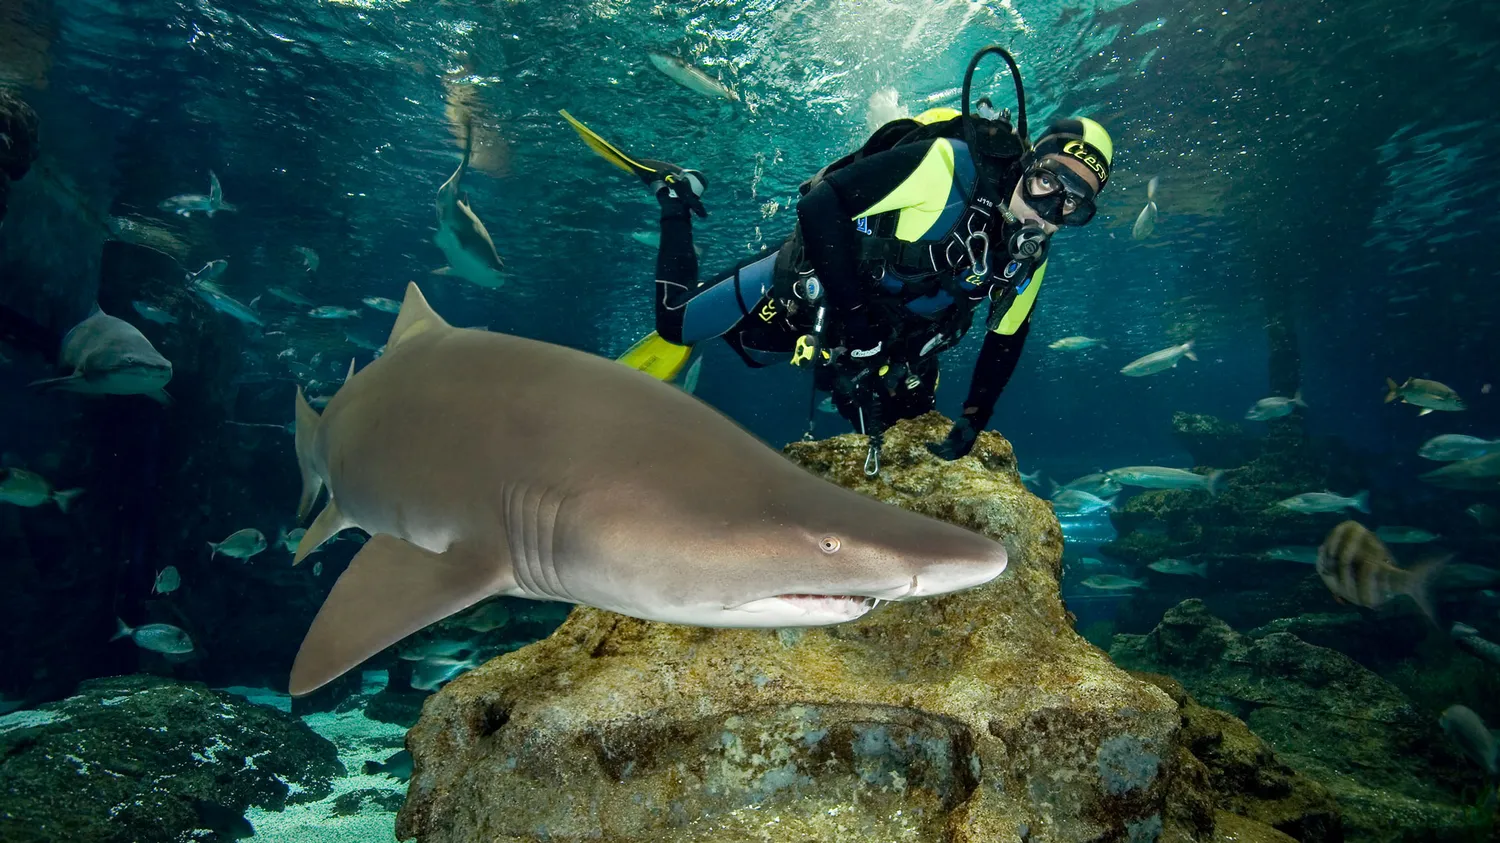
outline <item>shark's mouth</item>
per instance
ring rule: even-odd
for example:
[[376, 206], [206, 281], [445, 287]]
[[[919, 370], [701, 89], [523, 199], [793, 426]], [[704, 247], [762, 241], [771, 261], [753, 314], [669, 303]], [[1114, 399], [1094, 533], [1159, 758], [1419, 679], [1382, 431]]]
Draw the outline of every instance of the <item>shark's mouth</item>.
[[877, 607], [881, 601], [872, 597], [848, 595], [795, 594], [776, 595], [778, 599], [785, 601], [809, 612], [835, 612], [870, 611]]

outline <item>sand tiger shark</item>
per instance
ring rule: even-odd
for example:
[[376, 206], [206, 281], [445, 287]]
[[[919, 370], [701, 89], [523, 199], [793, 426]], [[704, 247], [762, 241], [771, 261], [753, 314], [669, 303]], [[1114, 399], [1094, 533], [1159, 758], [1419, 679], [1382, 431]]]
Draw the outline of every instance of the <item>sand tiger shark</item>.
[[407, 290], [384, 355], [348, 378], [320, 415], [297, 393], [295, 449], [304, 486], [299, 511], [304, 518], [326, 486], [330, 499], [295, 549], [298, 562], [343, 528], [359, 527], [372, 535], [336, 583], [301, 645], [289, 679], [293, 695], [306, 695], [413, 632], [495, 594], [585, 604], [644, 619], [696, 626], [768, 628], [830, 625], [859, 618], [882, 601], [906, 600], [965, 589], [992, 580], [1007, 567], [1003, 545], [970, 531], [875, 501], [822, 479], [792, 463], [712, 408], [674, 386], [607, 359], [557, 345], [446, 324], [412, 283]]
[[59, 362], [74, 369], [72, 375], [35, 381], [29, 385], [34, 388], [96, 394], [145, 395], [166, 405], [172, 402], [164, 388], [173, 375], [172, 365], [137, 328], [124, 320], [106, 314], [96, 306], [92, 314], [69, 330], [62, 342]]
[[461, 164], [438, 191], [436, 201], [438, 228], [434, 241], [448, 260], [448, 266], [435, 270], [436, 274], [456, 276], [482, 287], [500, 288], [505, 280], [500, 273], [504, 265], [486, 228], [470, 207], [467, 194], [461, 188], [462, 179], [468, 168], [473, 148], [472, 123], [466, 126], [464, 155]]

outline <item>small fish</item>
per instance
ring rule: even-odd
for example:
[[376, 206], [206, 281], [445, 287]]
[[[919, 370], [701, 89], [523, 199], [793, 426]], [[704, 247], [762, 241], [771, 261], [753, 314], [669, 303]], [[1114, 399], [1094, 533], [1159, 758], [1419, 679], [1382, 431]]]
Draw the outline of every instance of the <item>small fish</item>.
[[1304, 514], [1341, 512], [1349, 507], [1365, 514], [1369, 514], [1369, 491], [1361, 491], [1352, 497], [1345, 497], [1329, 492], [1313, 492], [1300, 494], [1278, 502], [1272, 506]]
[[319, 268], [320, 260], [318, 253], [311, 248], [302, 246], [294, 246], [293, 250], [301, 256], [306, 272], [314, 272]]
[[1436, 541], [1440, 536], [1420, 528], [1403, 526], [1380, 526], [1375, 530], [1375, 534], [1379, 539], [1387, 544], [1418, 544]]
[[315, 577], [320, 576], [322, 572], [323, 568], [323, 564], [320, 560], [314, 563], [312, 568], [312, 572]]
[[1445, 462], [1452, 462], [1476, 458], [1500, 451], [1500, 439], [1487, 440], [1472, 436], [1456, 434], [1446, 434], [1432, 437], [1419, 448], [1418, 455], [1429, 460]]
[[363, 763], [363, 773], [370, 776], [377, 775], [388, 775], [403, 781], [409, 780], [413, 770], [413, 759], [409, 752], [404, 749], [392, 755], [383, 762], [368, 760]]
[[384, 345], [369, 340], [349, 332], [345, 332], [345, 337], [348, 342], [364, 350], [378, 353], [383, 351]]
[[402, 649], [398, 655], [400, 659], [408, 661], [419, 661], [435, 658], [450, 658], [474, 651], [476, 647], [473, 640], [433, 639], [415, 644]]
[[478, 633], [486, 633], [506, 626], [510, 621], [510, 612], [506, 605], [499, 601], [488, 601], [455, 621], [457, 625]]
[[1062, 486], [1060, 491], [1065, 490], [1074, 490], [1101, 497], [1111, 497], [1120, 493], [1123, 489], [1123, 485], [1118, 481], [1105, 473], [1094, 473], [1077, 478]]
[[312, 301], [304, 296], [294, 291], [279, 287], [268, 288], [267, 293], [290, 304], [303, 307], [312, 305]]
[[683, 378], [682, 385], [683, 391], [689, 394], [694, 394], [697, 387], [701, 370], [703, 358], [700, 356], [688, 369]]
[[1379, 608], [1398, 595], [1409, 595], [1428, 618], [1437, 621], [1430, 596], [1431, 577], [1445, 564], [1440, 561], [1405, 570], [1396, 566], [1387, 548], [1371, 531], [1354, 521], [1344, 521], [1330, 532], [1320, 547], [1316, 569], [1321, 579], [1337, 599], [1371, 609]]
[[1104, 567], [1105, 563], [1100, 559], [1092, 557], [1084, 557], [1079, 560], [1079, 564], [1084, 567], [1095, 568]]
[[162, 201], [158, 206], [160, 210], [171, 212], [187, 217], [194, 213], [206, 213], [211, 219], [217, 211], [237, 211], [236, 207], [223, 201], [222, 189], [218, 178], [214, 172], [210, 170], [210, 195], [188, 194], [176, 195]]
[[478, 665], [478, 662], [468, 659], [455, 659], [443, 657], [435, 657], [422, 660], [412, 669], [411, 687], [418, 690], [435, 691], [448, 682]]
[[354, 318], [361, 316], [359, 311], [339, 306], [330, 306], [326, 305], [309, 310], [307, 315], [313, 318], [335, 320]]
[[1500, 748], [1495, 737], [1480, 717], [1473, 710], [1461, 705], [1454, 705], [1444, 710], [1439, 719], [1439, 723], [1445, 734], [1460, 748], [1464, 755], [1479, 766], [1493, 779], [1500, 773]]
[[1051, 502], [1056, 514], [1077, 515], [1087, 514], [1112, 508], [1114, 504], [1114, 498], [1104, 499], [1086, 492], [1069, 489], [1065, 489], [1052, 498]]
[[1218, 485], [1224, 472], [1220, 470], [1212, 470], [1205, 474], [1179, 469], [1156, 466], [1131, 466], [1111, 470], [1105, 473], [1112, 479], [1124, 485], [1153, 489], [1200, 489], [1208, 492], [1212, 496], [1218, 493]]
[[653, 66], [677, 84], [691, 91], [710, 97], [722, 98], [731, 101], [740, 101], [740, 96], [717, 79], [710, 76], [703, 70], [676, 57], [659, 51], [651, 51], [648, 56]]
[[1467, 652], [1493, 665], [1500, 666], [1500, 645], [1482, 637], [1474, 627], [1461, 623], [1454, 623], [1450, 630], [1450, 635], [1456, 645]]
[[1405, 383], [1398, 386], [1394, 380], [1386, 378], [1388, 392], [1384, 400], [1388, 404], [1399, 398], [1402, 402], [1423, 408], [1418, 415], [1426, 415], [1434, 411], [1447, 411], [1452, 412], [1465, 410], [1466, 406], [1461, 397], [1451, 388], [1437, 381], [1410, 377]]
[[295, 553], [296, 549], [302, 538], [306, 534], [306, 529], [298, 527], [289, 531], [282, 530], [278, 538], [278, 544], [289, 553]]
[[1283, 417], [1290, 414], [1298, 407], [1306, 409], [1308, 405], [1303, 401], [1300, 389], [1292, 398], [1276, 397], [1270, 397], [1259, 400], [1246, 412], [1245, 419], [1255, 421], [1264, 421]]
[[394, 314], [399, 312], [401, 303], [388, 298], [373, 296], [362, 298], [362, 303], [371, 308], [382, 312]]
[[56, 504], [63, 513], [68, 512], [73, 500], [85, 491], [80, 488], [59, 491], [55, 491], [47, 480], [40, 475], [18, 468], [0, 468], [0, 501], [24, 507], [37, 507], [49, 502]]
[[128, 637], [140, 648], [164, 654], [185, 654], [193, 651], [194, 646], [188, 634], [183, 630], [173, 625], [156, 623], [134, 628], [129, 627], [123, 620], [117, 618], [117, 632], [111, 637], [110, 642]]
[[155, 578], [152, 592], [158, 594], [167, 594], [176, 591], [180, 586], [181, 581], [180, 576], [176, 568], [169, 565], [161, 570]]
[[219, 543], [207, 542], [211, 552], [211, 559], [219, 555], [224, 555], [245, 561], [265, 550], [267, 546], [266, 538], [257, 528], [247, 528], [235, 532]]
[[1197, 362], [1197, 356], [1192, 352], [1194, 342], [1190, 341], [1181, 345], [1170, 347], [1144, 356], [1124, 366], [1120, 371], [1128, 377], [1137, 377], [1155, 374], [1175, 367], [1183, 357]]
[[1316, 565], [1318, 556], [1318, 548], [1306, 546], [1283, 546], [1273, 548], [1265, 552], [1266, 557], [1283, 561], [1288, 561], [1303, 564]]
[[1106, 347], [1104, 340], [1079, 335], [1061, 338], [1049, 344], [1049, 349], [1069, 351], [1085, 350], [1096, 347]]
[[1475, 520], [1481, 528], [1490, 529], [1500, 523], [1500, 511], [1487, 504], [1477, 503], [1465, 508], [1465, 513]]
[[167, 325], [177, 324], [178, 319], [169, 312], [148, 303], [136, 300], [132, 302], [132, 306], [140, 316], [148, 321], [158, 324]]
[[1143, 580], [1136, 580], [1122, 576], [1110, 574], [1101, 574], [1091, 576], [1081, 581], [1082, 586], [1097, 590], [1116, 591], [1143, 588], [1147, 588], [1147, 582]]
[[1166, 18], [1158, 18], [1139, 27], [1133, 35], [1139, 36], [1156, 30], [1166, 25], [1167, 21]]
[[264, 324], [258, 314], [251, 308], [235, 299], [212, 282], [204, 281], [194, 281], [193, 286], [194, 292], [213, 309], [243, 323], [260, 327]]
[[1167, 558], [1150, 563], [1147, 567], [1160, 573], [1172, 575], [1187, 575], [1196, 576], [1207, 579], [1208, 562], [1205, 562], [1195, 565], [1185, 560]]
[[1500, 452], [1479, 457], [1457, 461], [1436, 470], [1422, 474], [1418, 477], [1425, 482], [1445, 488], [1464, 490], [1483, 491], [1500, 490]]
[[200, 282], [212, 283], [217, 281], [225, 272], [229, 265], [226, 259], [218, 259], [206, 263], [201, 269], [186, 276], [190, 285]]
[[1148, 184], [1148, 201], [1139, 214], [1132, 228], [1132, 238], [1139, 241], [1148, 237], [1153, 233], [1158, 211], [1154, 199], [1158, 184], [1159, 177], [1152, 177]]
[[1041, 470], [1029, 473], [1017, 470], [1024, 485], [1033, 486], [1041, 486], [1043, 478]]

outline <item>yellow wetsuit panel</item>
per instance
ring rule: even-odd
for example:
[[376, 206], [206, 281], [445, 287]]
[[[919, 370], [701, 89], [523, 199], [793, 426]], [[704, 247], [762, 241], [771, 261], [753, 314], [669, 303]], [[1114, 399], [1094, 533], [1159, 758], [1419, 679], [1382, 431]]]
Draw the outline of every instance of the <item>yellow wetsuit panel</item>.
[[852, 216], [852, 220], [895, 210], [899, 211], [895, 235], [900, 240], [911, 242], [921, 239], [943, 214], [952, 191], [955, 166], [953, 146], [947, 138], [936, 138], [918, 167], [898, 186], [873, 206]]
[[1043, 262], [1034, 272], [993, 331], [1007, 336], [1015, 334], [1032, 310], [1045, 274], [1047, 263]]

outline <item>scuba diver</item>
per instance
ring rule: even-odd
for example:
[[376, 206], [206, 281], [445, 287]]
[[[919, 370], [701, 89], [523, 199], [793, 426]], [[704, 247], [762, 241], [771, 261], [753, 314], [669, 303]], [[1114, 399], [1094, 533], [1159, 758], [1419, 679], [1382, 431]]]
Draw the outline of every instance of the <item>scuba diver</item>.
[[[645, 182], [662, 209], [655, 289], [656, 330], [621, 357], [622, 362], [670, 381], [699, 342], [721, 337], [753, 368], [784, 362], [813, 368], [813, 407], [819, 392], [830, 393], [838, 413], [871, 439], [864, 472], [878, 474], [882, 435], [887, 425], [934, 409], [940, 353], [960, 343], [980, 302], [987, 303], [986, 334], [962, 412], [944, 440], [927, 447], [949, 461], [968, 454], [1017, 365], [1045, 270], [1049, 240], [1059, 227], [1084, 225], [1095, 215], [1097, 195], [1109, 179], [1113, 142], [1100, 124], [1085, 118], [1056, 119], [1033, 145], [1027, 134], [1024, 93], [1015, 60], [1003, 48], [991, 45], [974, 54], [963, 80], [962, 111], [942, 107], [882, 125], [859, 150], [830, 164], [801, 186], [796, 228], [779, 249], [701, 282], [692, 237], [692, 215], [707, 216], [701, 199], [709, 182], [702, 173], [664, 162], [630, 157], [565, 112], [561, 112], [586, 143], [606, 160]], [[981, 59], [992, 53], [1002, 56], [1015, 78], [1018, 121], [983, 97], [970, 110], [972, 77]]]

